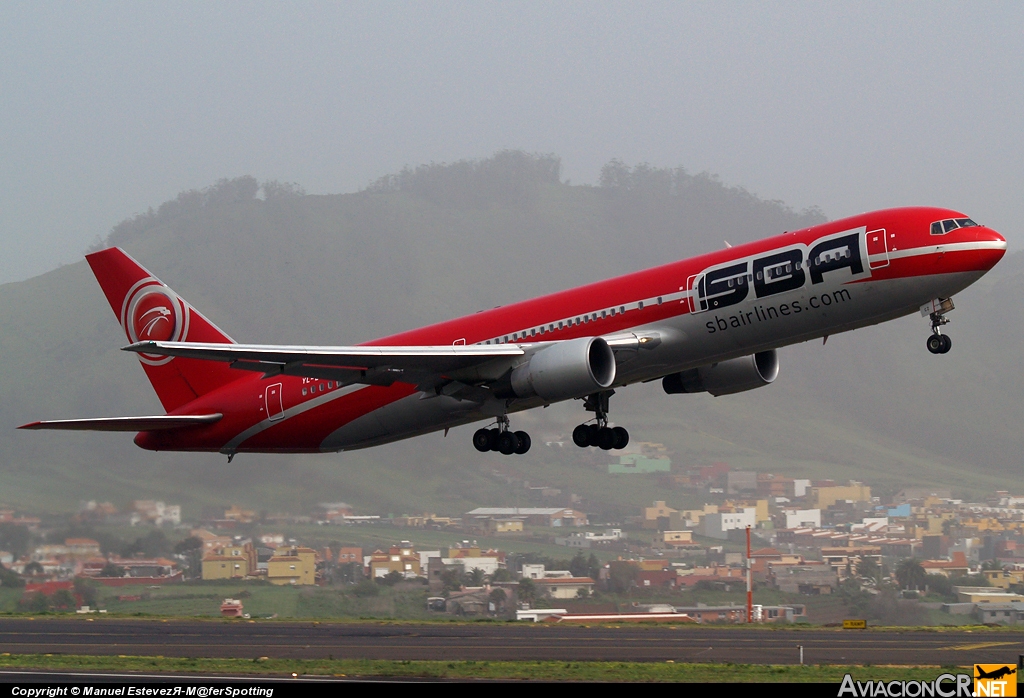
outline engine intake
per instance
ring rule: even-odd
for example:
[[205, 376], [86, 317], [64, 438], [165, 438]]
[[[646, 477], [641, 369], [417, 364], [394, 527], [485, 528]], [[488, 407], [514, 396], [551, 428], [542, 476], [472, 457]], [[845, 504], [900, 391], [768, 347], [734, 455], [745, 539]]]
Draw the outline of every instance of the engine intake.
[[771, 383], [778, 377], [779, 365], [776, 349], [755, 354], [665, 376], [663, 380], [663, 388], [667, 394], [708, 392], [715, 396], [731, 394], [762, 387]]
[[515, 395], [521, 398], [537, 396], [552, 402], [580, 397], [609, 388], [615, 380], [616, 368], [614, 353], [606, 341], [599, 337], [586, 337], [560, 342], [536, 352], [527, 362], [514, 369], [510, 377], [512, 389]]

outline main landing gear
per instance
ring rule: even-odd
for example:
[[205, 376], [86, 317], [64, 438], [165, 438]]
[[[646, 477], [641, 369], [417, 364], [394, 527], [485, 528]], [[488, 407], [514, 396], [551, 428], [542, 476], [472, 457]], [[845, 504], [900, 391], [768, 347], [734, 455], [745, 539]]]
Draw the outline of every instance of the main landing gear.
[[629, 443], [629, 435], [627, 430], [621, 426], [609, 427], [607, 418], [609, 399], [615, 391], [604, 391], [590, 395], [586, 398], [584, 406], [587, 411], [595, 412], [595, 423], [587, 423], [579, 425], [574, 429], [572, 436], [574, 443], [580, 447], [598, 447], [603, 450], [622, 449]]
[[473, 445], [480, 452], [496, 451], [506, 455], [517, 454], [521, 455], [528, 452], [532, 443], [529, 434], [524, 431], [510, 431], [508, 416], [498, 417], [496, 428], [483, 428], [476, 431], [473, 437]]
[[929, 314], [932, 334], [927, 340], [927, 349], [934, 354], [945, 354], [950, 350], [952, 343], [950, 337], [942, 334], [940, 328], [950, 322], [944, 315], [954, 308], [952, 299], [936, 299], [924, 308], [930, 310]]

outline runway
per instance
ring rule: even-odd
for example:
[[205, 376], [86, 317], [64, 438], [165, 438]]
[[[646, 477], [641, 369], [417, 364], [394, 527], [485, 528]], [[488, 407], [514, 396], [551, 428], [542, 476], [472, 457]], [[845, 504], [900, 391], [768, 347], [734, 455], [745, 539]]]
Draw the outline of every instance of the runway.
[[613, 627], [588, 627], [517, 623], [422, 624], [212, 621], [110, 619], [0, 618], [0, 651], [15, 654], [130, 655], [184, 657], [384, 659], [397, 660], [464, 660], [653, 661], [799, 664], [799, 647], [803, 645], [806, 664], [869, 664], [950, 665], [1016, 662], [1024, 650], [1024, 632], [918, 632], [845, 631], [836, 629], [804, 630], [695, 626]]

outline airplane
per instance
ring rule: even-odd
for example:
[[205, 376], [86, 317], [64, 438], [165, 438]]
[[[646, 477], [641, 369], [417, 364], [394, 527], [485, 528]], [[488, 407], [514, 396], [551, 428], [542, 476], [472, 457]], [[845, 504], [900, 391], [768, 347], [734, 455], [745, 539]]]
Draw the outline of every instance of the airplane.
[[777, 348], [879, 323], [920, 311], [931, 323], [926, 348], [935, 355], [949, 352], [952, 340], [942, 331], [954, 306], [952, 296], [978, 280], [1002, 258], [1007, 248], [1005, 237], [959, 212], [943, 208], [913, 207], [870, 212], [714, 252], [352, 346], [284, 346], [239, 344], [120, 249], [111, 247], [85, 256], [130, 343], [124, 349], [137, 355], [165, 410], [165, 415], [38, 421], [19, 428], [138, 432], [134, 443], [152, 451], [209, 451], [233, 457], [241, 452], [314, 453], [361, 449], [481, 421], [492, 422], [472, 435], [476, 450], [524, 454], [532, 447], [529, 433], [512, 430], [510, 414], [563, 401], [580, 399], [590, 416], [571, 433], [575, 445], [610, 450], [626, 447], [630, 433], [609, 421], [609, 398], [623, 386], [660, 380], [665, 393], [732, 394], [772, 384], [779, 372]]

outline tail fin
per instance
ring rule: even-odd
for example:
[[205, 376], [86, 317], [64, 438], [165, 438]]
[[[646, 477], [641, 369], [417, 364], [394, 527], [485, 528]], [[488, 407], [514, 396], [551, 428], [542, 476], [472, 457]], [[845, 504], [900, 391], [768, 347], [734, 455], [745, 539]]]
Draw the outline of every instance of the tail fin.
[[[130, 342], [149, 340], [185, 341], [219, 343], [235, 343], [232, 339], [122, 250], [118, 248], [109, 248], [85, 256]], [[240, 374], [224, 363], [142, 354], [138, 354], [144, 369], [165, 410], [170, 412], [221, 386], [238, 379]]]

